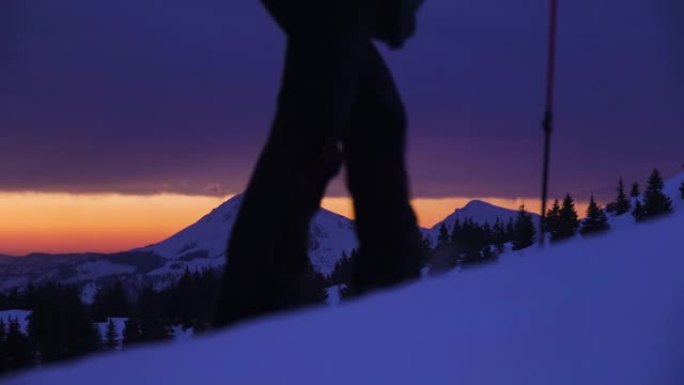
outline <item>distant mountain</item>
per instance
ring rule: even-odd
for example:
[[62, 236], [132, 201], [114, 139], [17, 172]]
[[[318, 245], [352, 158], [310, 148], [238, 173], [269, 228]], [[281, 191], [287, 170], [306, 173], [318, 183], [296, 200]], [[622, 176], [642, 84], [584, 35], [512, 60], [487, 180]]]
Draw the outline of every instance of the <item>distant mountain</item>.
[[8, 263], [14, 261], [17, 257], [10, 256], [6, 255], [0, 255], [0, 264]]
[[[116, 281], [123, 281], [129, 286], [140, 286], [146, 284], [162, 287], [174, 282], [187, 269], [194, 270], [220, 267], [226, 262], [225, 249], [242, 200], [239, 194], [220, 205], [191, 225], [168, 238], [158, 243], [114, 254], [94, 253], [68, 254], [31, 254], [21, 258], [0, 256], [0, 291], [27, 285], [30, 281], [36, 284], [48, 281], [55, 281], [83, 286], [85, 298], [90, 298], [94, 288]], [[324, 274], [330, 274], [343, 252], [349, 253], [357, 244], [353, 221], [340, 215], [321, 209], [313, 219], [310, 229], [309, 255], [315, 269]], [[494, 223], [497, 217], [505, 221], [516, 216], [516, 211], [501, 208], [482, 201], [474, 200], [430, 229], [422, 232], [432, 239], [436, 239], [440, 224], [445, 222], [450, 229], [456, 219], [464, 220], [470, 218], [479, 223]]]
[[[0, 290], [24, 286], [30, 282], [39, 283], [49, 280], [80, 285], [92, 292], [94, 288], [115, 280], [125, 281], [130, 286], [149, 284], [162, 287], [175, 281], [187, 269], [194, 270], [219, 267], [225, 263], [225, 250], [241, 201], [239, 195], [220, 205], [191, 225], [161, 242], [127, 251], [112, 254], [94, 253], [53, 255], [47, 254], [32, 254], [21, 258], [0, 256]], [[330, 274], [344, 251], [349, 252], [357, 246], [353, 221], [340, 215], [321, 209], [312, 221], [309, 253], [313, 266], [323, 274]], [[456, 219], [462, 221], [470, 219], [480, 224], [494, 224], [497, 218], [504, 222], [517, 217], [517, 211], [496, 206], [480, 200], [473, 200], [462, 208], [457, 209], [450, 215], [430, 229], [423, 229], [423, 234], [435, 243], [441, 225], [445, 224], [450, 231]], [[672, 196], [678, 185], [666, 191]], [[629, 222], [632, 218], [624, 216], [620, 221]], [[537, 224], [538, 215], [532, 214]]]
[[123, 280], [141, 282], [142, 275], [163, 264], [163, 259], [150, 253], [136, 252], [123, 252], [113, 254], [93, 253], [71, 254], [48, 254], [36, 253], [14, 259], [0, 266], [0, 291], [25, 286], [30, 283], [39, 284], [49, 281], [71, 284], [82, 285], [88, 283], [106, 284], [107, 280]]
[[[447, 228], [450, 232], [457, 219], [462, 222], [469, 219], [481, 225], [488, 223], [492, 225], [496, 222], [497, 218], [506, 224], [511, 219], [515, 220], [518, 213], [517, 210], [512, 210], [504, 208], [479, 200], [472, 200], [466, 206], [457, 209], [450, 215], [443, 220], [436, 224], [426, 232], [427, 235], [433, 244], [435, 244], [442, 224], [446, 225]], [[534, 224], [538, 223], [539, 215], [532, 213], [534, 220]]]
[[[134, 250], [133, 251], [151, 252], [164, 258], [167, 262], [161, 267], [149, 273], [163, 275], [183, 271], [187, 265], [191, 270], [206, 267], [215, 267], [223, 264], [225, 260], [225, 251], [228, 239], [241, 203], [241, 196], [239, 195], [222, 204], [203, 217], [194, 224], [184, 229], [162, 242]], [[310, 234], [309, 255], [316, 270], [326, 275], [331, 273], [335, 264], [340, 258], [343, 251], [350, 252], [357, 244], [353, 221], [340, 215], [321, 209], [314, 218], [310, 227]]]
[[[83, 286], [85, 292], [92, 293], [93, 288], [117, 280], [124, 281], [130, 286], [140, 286], [146, 284], [162, 287], [175, 281], [187, 268], [192, 271], [205, 268], [215, 268], [224, 264], [226, 244], [242, 199], [239, 195], [219, 206], [190, 226], [161, 242], [132, 250], [112, 254], [94, 253], [72, 254], [31, 254], [24, 257], [12, 257], [0, 258], [0, 290], [22, 287], [31, 282], [35, 284], [52, 281]], [[330, 274], [344, 251], [349, 252], [357, 246], [353, 221], [340, 215], [321, 209], [313, 219], [310, 229], [309, 255], [315, 269], [324, 274]], [[84, 294], [87, 298], [92, 296]]]

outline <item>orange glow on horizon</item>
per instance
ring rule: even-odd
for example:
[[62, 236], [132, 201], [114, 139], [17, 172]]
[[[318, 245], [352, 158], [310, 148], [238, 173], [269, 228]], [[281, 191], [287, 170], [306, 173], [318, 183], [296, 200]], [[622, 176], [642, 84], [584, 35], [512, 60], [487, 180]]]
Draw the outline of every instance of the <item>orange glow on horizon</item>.
[[68, 252], [115, 252], [143, 246], [160, 241], [194, 222], [229, 197], [206, 197], [165, 194], [145, 196], [110, 194], [29, 193], [0, 193], [0, 254], [23, 255], [33, 252], [63, 253]]
[[[144, 196], [112, 194], [27, 193], [0, 193], [0, 254], [23, 255], [34, 252], [64, 253], [73, 252], [116, 252], [159, 242], [195, 222], [230, 197], [191, 196], [176, 194], [165, 194]], [[450, 198], [415, 198], [412, 203], [422, 227], [430, 227], [452, 213], [457, 208], [465, 206], [472, 198], [454, 197]], [[531, 198], [523, 199], [489, 198], [485, 197], [480, 199], [501, 207], [516, 209], [523, 203], [531, 212], [539, 212], [539, 201]], [[353, 209], [351, 199], [344, 197], [328, 197], [323, 200], [322, 207], [353, 219]], [[583, 201], [577, 205], [578, 212], [583, 215], [586, 205]]]
[[[441, 221], [447, 216], [453, 213], [455, 209], [464, 207], [469, 202], [474, 199], [478, 199], [495, 205], [513, 210], [518, 210], [521, 205], [525, 205], [526, 209], [531, 212], [536, 213], [540, 212], [540, 203], [538, 199], [530, 198], [521, 198], [471, 197], [448, 197], [444, 198], [417, 198], [412, 200], [412, 205], [418, 218], [418, 222], [421, 227], [429, 228]], [[347, 198], [325, 198], [322, 203], [322, 207], [353, 219], [353, 211], [351, 199]], [[578, 213], [583, 213], [585, 209], [586, 205], [581, 202], [578, 206]]]

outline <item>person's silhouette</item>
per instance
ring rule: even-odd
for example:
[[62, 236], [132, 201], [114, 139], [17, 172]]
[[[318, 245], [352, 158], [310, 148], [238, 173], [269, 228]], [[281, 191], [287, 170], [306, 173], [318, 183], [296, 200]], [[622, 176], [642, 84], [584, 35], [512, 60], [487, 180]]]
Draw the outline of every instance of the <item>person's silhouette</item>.
[[221, 326], [249, 317], [300, 305], [299, 287], [300, 277], [307, 268], [309, 223], [319, 208], [327, 184], [344, 163], [347, 175], [347, 185], [353, 199], [360, 250], [354, 269], [354, 289], [361, 292], [419, 277], [421, 238], [410, 203], [405, 160], [405, 111], [389, 71], [371, 39], [379, 39], [397, 48], [413, 33], [415, 12], [420, 0], [263, 0], [266, 7], [288, 36], [286, 61], [275, 121], [242, 200], [241, 207], [228, 244], [226, 268], [215, 317], [216, 326]]

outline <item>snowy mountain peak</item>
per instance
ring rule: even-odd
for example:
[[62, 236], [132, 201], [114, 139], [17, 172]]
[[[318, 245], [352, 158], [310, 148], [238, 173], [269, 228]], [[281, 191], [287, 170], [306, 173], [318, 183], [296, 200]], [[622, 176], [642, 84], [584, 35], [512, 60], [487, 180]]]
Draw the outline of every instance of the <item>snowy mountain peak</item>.
[[[210, 267], [218, 267], [225, 262], [227, 244], [242, 201], [242, 195], [236, 195], [220, 205], [192, 225], [180, 231], [164, 241], [137, 250], [150, 251], [168, 260], [164, 266], [150, 273], [154, 275], [180, 274], [187, 268], [194, 270]], [[321, 209], [314, 218], [310, 227], [311, 235], [309, 249], [310, 257], [315, 268], [325, 274], [331, 273], [337, 260], [341, 257], [343, 251], [350, 252], [352, 248], [356, 246], [356, 240], [353, 223], [350, 219], [323, 209]]]
[[455, 210], [455, 212], [462, 211], [485, 210], [498, 210], [502, 208], [481, 200], [475, 199], [467, 203], [463, 208], [459, 208]]
[[[515, 220], [518, 211], [497, 206], [481, 200], [475, 199], [466, 204], [463, 208], [456, 209], [454, 212], [442, 221], [433, 226], [427, 233], [430, 240], [434, 243], [437, 239], [440, 227], [444, 224], [450, 231], [457, 220], [462, 222], [466, 220], [471, 220], [481, 225], [485, 223], [494, 224], [497, 219], [505, 223], [512, 219]], [[538, 215], [532, 214], [535, 219], [536, 224]]]

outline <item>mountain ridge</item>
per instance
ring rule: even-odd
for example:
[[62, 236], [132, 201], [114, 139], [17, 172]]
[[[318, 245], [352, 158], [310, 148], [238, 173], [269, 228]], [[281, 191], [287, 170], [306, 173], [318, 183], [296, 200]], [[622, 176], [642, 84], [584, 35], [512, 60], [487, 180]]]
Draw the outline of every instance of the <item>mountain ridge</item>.
[[[219, 267], [225, 263], [225, 248], [240, 202], [239, 194], [216, 207], [193, 223], [160, 242], [116, 253], [72, 253], [62, 254], [32, 253], [23, 257], [0, 256], [0, 291], [24, 286], [31, 282], [38, 284], [50, 280], [79, 285], [105, 284], [118, 280], [123, 280], [133, 285], [151, 284], [156, 287], [163, 287], [172, 283], [187, 269], [196, 270]], [[312, 222], [309, 252], [312, 263], [317, 270], [325, 275], [330, 274], [343, 252], [348, 253], [357, 246], [353, 220], [321, 208]], [[450, 230], [456, 220], [470, 219], [481, 224], [488, 222], [491, 226], [498, 217], [504, 222], [517, 217], [517, 211], [500, 207], [479, 199], [474, 199], [464, 206], [459, 208], [429, 229], [420, 229], [434, 246], [442, 223]], [[679, 195], [679, 184], [684, 178], [684, 173], [667, 181], [664, 191], [676, 202]], [[618, 217], [609, 216], [614, 229], [628, 228], [633, 220], [629, 214]], [[531, 213], [537, 223], [539, 215]]]

